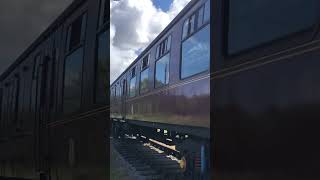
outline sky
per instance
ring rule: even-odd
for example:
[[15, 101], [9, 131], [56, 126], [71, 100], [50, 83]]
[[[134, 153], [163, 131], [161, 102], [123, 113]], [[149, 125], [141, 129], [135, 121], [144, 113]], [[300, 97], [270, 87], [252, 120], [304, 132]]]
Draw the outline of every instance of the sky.
[[165, 12], [169, 10], [171, 3], [172, 5], [173, 0], [153, 0], [153, 4], [154, 2], [155, 7], [160, 8], [164, 11], [165, 11]]
[[21, 55], [23, 51], [27, 49], [28, 47], [63, 11], [73, 0], [0, 0], [0, 74], [11, 64], [15, 61], [17, 57]]
[[135, 59], [156, 37], [187, 4], [191, 0], [122, 0], [118, 1], [110, 1], [111, 12], [110, 35], [111, 39], [110, 46], [110, 82], [112, 83]]

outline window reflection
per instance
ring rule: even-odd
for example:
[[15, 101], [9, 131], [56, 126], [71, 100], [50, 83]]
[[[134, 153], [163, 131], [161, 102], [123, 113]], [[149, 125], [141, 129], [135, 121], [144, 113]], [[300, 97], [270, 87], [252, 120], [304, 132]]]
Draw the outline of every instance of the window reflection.
[[208, 25], [202, 29], [198, 32], [183, 42], [182, 47], [182, 52], [181, 73], [181, 78], [185, 78], [201, 72], [205, 71], [209, 69], [210, 55], [210, 26]]
[[205, 4], [204, 20], [204, 22], [208, 21], [210, 18], [210, 0], [208, 0]]
[[229, 54], [233, 54], [257, 46], [274, 40], [293, 33], [310, 28], [313, 25], [319, 22], [320, 0], [285, 0], [281, 1], [275, 0], [248, 0], [244, 1], [234, 0], [230, 0], [229, 11], [229, 16], [228, 49]]
[[147, 68], [141, 72], [140, 81], [140, 93], [144, 93], [144, 92], [148, 91], [148, 80], [149, 68]]
[[165, 85], [169, 83], [169, 59], [170, 55], [168, 52], [168, 54], [164, 56], [156, 62], [156, 70], [155, 83], [155, 87], [157, 88]]
[[188, 34], [189, 21], [190, 20], [186, 19], [183, 26], [183, 30], [182, 39], [186, 38]]
[[82, 76], [83, 51], [83, 48], [80, 48], [66, 58], [65, 63], [65, 69], [64, 90], [64, 113], [68, 113], [76, 111], [80, 109], [81, 101]]
[[136, 93], [136, 77], [133, 77], [130, 81], [130, 97], [134, 97]]
[[204, 7], [203, 6], [199, 9], [198, 14], [198, 19], [197, 23], [198, 21], [198, 26], [196, 27], [201, 27], [201, 26], [204, 22], [203, 23], [204, 15]]
[[68, 28], [67, 37], [67, 45], [66, 47], [68, 52], [76, 48], [85, 40], [86, 20], [87, 16], [86, 14], [82, 14], [84, 15], [80, 16], [73, 22], [71, 24]]
[[193, 33], [195, 29], [195, 15], [192, 15], [190, 19], [189, 20], [189, 25], [190, 23], [189, 28], [189, 34]]

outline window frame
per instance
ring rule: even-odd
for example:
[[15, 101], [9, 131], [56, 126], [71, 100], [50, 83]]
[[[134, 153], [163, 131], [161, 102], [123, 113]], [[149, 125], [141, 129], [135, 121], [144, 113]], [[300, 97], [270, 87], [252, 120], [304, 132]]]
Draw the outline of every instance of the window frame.
[[112, 100], [113, 96], [113, 91], [112, 93], [113, 89], [113, 85], [112, 87], [110, 87], [109, 92], [110, 102], [112, 102], [113, 98]]
[[[84, 76], [83, 78], [84, 68], [84, 60], [86, 53], [85, 48], [85, 44], [87, 39], [88, 19], [88, 12], [89, 11], [85, 10], [84, 11], [80, 13], [81, 14], [77, 16], [65, 27], [67, 28], [63, 30], [66, 35], [65, 39], [63, 38], [64, 45], [63, 50], [64, 54], [63, 61], [63, 74], [62, 93], [61, 100], [62, 98], [60, 110], [62, 114], [67, 115], [72, 115], [82, 111], [83, 105], [83, 84]], [[72, 112], [65, 112], [65, 82], [66, 66], [66, 62], [67, 58], [80, 49], [81, 47], [82, 49], [82, 57], [81, 78], [81, 84], [80, 103], [80, 107], [79, 109]], [[82, 17], [82, 23], [85, 22], [85, 23], [86, 24], [81, 24], [81, 28], [82, 28], [86, 29], [84, 33], [80, 32], [80, 42], [78, 45], [73, 48], [70, 49], [69, 35], [69, 29], [76, 20], [81, 17]], [[85, 21], [83, 19], [85, 16]]]
[[[128, 98], [133, 98], [137, 96], [137, 72], [136, 74], [137, 68], [139, 66], [135, 65], [129, 70], [129, 78], [130, 80], [128, 81], [129, 85]], [[131, 82], [134, 77], [135, 79], [135, 84], [134, 82], [135, 86], [134, 91], [134, 96], [131, 96]], [[134, 72], [134, 76], [133, 74], [132, 71], [133, 73], [133, 69], [135, 73]]]
[[116, 83], [116, 92], [117, 102], [119, 100], [120, 101], [122, 95], [121, 84], [121, 82], [120, 84], [121, 80], [118, 80]]
[[[230, 55], [228, 47], [229, 45], [229, 20], [230, 0], [222, 1], [222, 10], [223, 18], [221, 18], [222, 22], [222, 43], [223, 41], [222, 48], [222, 54], [224, 57], [222, 64], [224, 66], [232, 66], [240, 63], [253, 61], [254, 59], [266, 56], [272, 56], [273, 54], [287, 50], [311, 41], [316, 34], [317, 28], [320, 23], [315, 24], [311, 27], [298, 31], [299, 32], [290, 33], [282, 37], [274, 39], [270, 41], [259, 44], [249, 48], [244, 49], [235, 53], [231, 54]], [[289, 39], [291, 43], [288, 43]]]
[[[169, 86], [170, 82], [170, 62], [171, 56], [170, 51], [167, 51], [167, 52], [162, 55], [164, 56], [162, 56], [158, 59], [155, 60], [154, 71], [154, 89], [159, 89], [163, 88], [167, 86]], [[164, 84], [165, 85], [159, 86], [157, 88], [156, 84], [156, 80], [157, 66], [157, 62], [161, 60], [162, 58], [166, 56], [167, 55], [169, 56], [168, 69], [169, 76], [168, 77], [168, 83]]]
[[[184, 24], [184, 22], [190, 18], [194, 15], [195, 15], [195, 28], [193, 32], [189, 34], [187, 33], [186, 37], [183, 37], [183, 35], [180, 36], [181, 39], [180, 44], [180, 51], [179, 70], [179, 79], [182, 80], [188, 79], [208, 72], [210, 73], [211, 65], [211, 64], [209, 61], [209, 67], [208, 69], [197, 73], [189, 76], [185, 77], [182, 78], [182, 53], [183, 43], [191, 37], [202, 30], [206, 27], [208, 26], [210, 29], [209, 33], [211, 37], [212, 26], [211, 28], [211, 23], [212, 19], [210, 15], [210, 19], [206, 21], [203, 19], [203, 23], [198, 27], [198, 18], [200, 10], [202, 7], [205, 8], [206, 1], [189, 15], [185, 20], [183, 20], [182, 30], [182, 34], [183, 34]], [[210, 52], [210, 58], [209, 56], [210, 61], [212, 56]], [[205, 11], [204, 13], [203, 11], [203, 18], [204, 18]], [[211, 46], [211, 39], [209, 45]], [[211, 47], [210, 50], [211, 52]], [[207, 0], [209, 1], [211, 0]], [[210, 12], [211, 14], [211, 11]]]
[[[150, 66], [148, 66], [144, 68], [140, 71], [139, 84], [139, 92], [140, 96], [142, 94], [148, 93], [146, 92], [150, 91], [149, 84], [150, 77], [149, 79], [150, 68], [149, 70]], [[145, 70], [146, 72], [146, 69], [148, 74], [147, 81], [148, 79], [147, 83], [147, 87], [144, 91], [141, 89], [142, 85], [141, 87], [142, 80], [141, 82], [142, 74]]]
[[2, 118], [1, 127], [4, 132], [7, 127], [7, 124], [9, 116], [9, 109], [10, 93], [10, 81], [6, 81], [4, 84], [3, 89], [3, 95], [2, 114]]
[[[171, 51], [173, 39], [173, 37], [172, 33], [168, 33], [165, 37], [165, 38], [161, 40], [159, 44], [157, 44], [156, 49], [156, 53], [154, 65], [153, 81], [153, 88], [155, 89], [159, 89], [168, 86], [170, 83], [170, 67]], [[169, 72], [168, 83], [162, 86], [157, 87], [156, 84], [156, 66], [158, 61], [162, 59], [162, 58], [167, 55], [169, 55], [168, 72]], [[161, 46], [161, 45], [164, 41], [168, 41], [166, 42], [168, 43], [166, 47], [168, 47], [168, 45], [169, 44], [169, 48], [162, 54], [159, 56], [158, 55], [158, 48], [160, 52]], [[170, 39], [170, 44], [169, 41], [169, 37]], [[184, 26], [184, 23], [183, 24], [182, 26]], [[183, 36], [182, 34], [181, 38]], [[184, 22], [186, 21], [182, 21]]]
[[[189, 15], [186, 19], [183, 20], [182, 27], [181, 39], [181, 43], [187, 40], [188, 39], [203, 28], [204, 27], [209, 24], [210, 24], [211, 20], [211, 17], [210, 19], [205, 21], [204, 17], [205, 13], [205, 5], [207, 1], [211, 1], [209, 0], [206, 1]], [[185, 37], [183, 37], [184, 27], [185, 22], [190, 20], [190, 19], [193, 15], [195, 16], [194, 25], [194, 29], [190, 34], [189, 31], [189, 27], [190, 23], [188, 21], [187, 33]], [[199, 14], [199, 13], [202, 7], [203, 8], [202, 19], [203, 22], [202, 22], [200, 26], [198, 26]]]
[[[170, 33], [166, 35], [165, 38], [160, 41], [159, 44], [156, 45], [156, 54], [155, 59], [156, 61], [160, 59], [164, 56], [171, 51], [172, 43], [172, 33]], [[163, 54], [162, 52], [160, 56], [159, 54], [161, 51], [161, 47], [165, 41], [166, 42], [164, 47], [166, 48], [164, 48], [165, 50]], [[168, 44], [169, 40], [169, 37], [170, 39], [170, 43], [169, 48], [167, 48], [169, 43]]]
[[[89, 12], [85, 11], [78, 16], [73, 19], [67, 26], [65, 32], [66, 32], [65, 43], [64, 51], [66, 52], [65, 55], [65, 57], [68, 56], [85, 44], [87, 37], [88, 19], [88, 13]], [[83, 17], [81, 19], [81, 31], [83, 27], [85, 31], [84, 32], [80, 31], [80, 39], [79, 44], [75, 45], [72, 49], [70, 46], [71, 37], [70, 33], [72, 33], [72, 26], [74, 22], [78, 20], [79, 17]], [[82, 24], [84, 21], [85, 23], [86, 24]], [[84, 19], [85, 17], [85, 21]]]
[[[150, 58], [151, 56], [149, 52], [148, 54], [147, 54], [144, 56], [143, 57], [141, 60], [141, 64], [140, 75], [141, 73], [142, 72], [150, 66]], [[143, 64], [144, 66], [144, 59], [147, 58], [147, 64], [144, 68]]]
[[33, 62], [32, 77], [33, 81], [34, 80], [38, 78], [38, 69], [40, 65], [40, 63], [42, 59], [42, 54], [43, 53], [39, 52], [34, 56]]
[[117, 89], [116, 83], [113, 87], [113, 98], [115, 99], [113, 99], [116, 103], [116, 96], [117, 98], [116, 91], [116, 87]]
[[[106, 13], [107, 9], [107, 4], [108, 4], [107, 0], [99, 0], [99, 4], [98, 2], [99, 5], [98, 10], [99, 8], [98, 15], [98, 21], [97, 28], [100, 29], [100, 28], [105, 26], [106, 25], [108, 21], [105, 18], [105, 14], [108, 14]], [[102, 6], [103, 4], [103, 8]]]
[[14, 105], [13, 109], [14, 115], [13, 120], [16, 126], [17, 126], [18, 121], [19, 121], [18, 117], [20, 97], [21, 81], [20, 75], [19, 74], [15, 74], [14, 77], [13, 84], [14, 82], [14, 90], [13, 94], [14, 98], [13, 100]]
[[[149, 52], [150, 53], [146, 53], [140, 61], [141, 69], [140, 67], [139, 82], [139, 92], [140, 96], [142, 94], [148, 93], [146, 92], [150, 91], [149, 83], [150, 79], [149, 75], [150, 71], [150, 65], [151, 53]], [[148, 76], [147, 80], [148, 78], [147, 89], [144, 91], [140, 91], [142, 90], [141, 87], [142, 87], [141, 84], [142, 80], [141, 82], [142, 73], [146, 70], [148, 69]], [[144, 65], [144, 61], [146, 57], [147, 59], [147, 64], [146, 66], [142, 66]]]
[[123, 91], [121, 92], [124, 99], [126, 97], [127, 85], [127, 80], [125, 76], [121, 81], [122, 90]]
[[[62, 104], [61, 106], [63, 115], [64, 114], [74, 114], [81, 111], [83, 107], [83, 79], [84, 65], [85, 49], [83, 45], [80, 46], [72, 51], [73, 52], [69, 53], [64, 56], [63, 65], [63, 86], [62, 93]], [[65, 82], [66, 68], [66, 64], [67, 58], [73, 54], [75, 52], [80, 49], [81, 47], [82, 49], [82, 59], [81, 76], [81, 84], [80, 100], [80, 108], [78, 110], [71, 112], [65, 112]]]

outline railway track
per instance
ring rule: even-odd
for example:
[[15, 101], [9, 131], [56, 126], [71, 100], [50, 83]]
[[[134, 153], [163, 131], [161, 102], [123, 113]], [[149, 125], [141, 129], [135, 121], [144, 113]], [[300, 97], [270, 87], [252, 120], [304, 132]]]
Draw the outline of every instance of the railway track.
[[136, 139], [128, 138], [123, 138], [121, 139], [111, 139], [111, 143], [112, 142], [115, 149], [120, 155], [127, 163], [133, 171], [135, 177], [140, 180], [160, 180], [164, 179], [169, 180], [175, 180], [184, 179], [183, 174], [177, 159], [169, 155], [165, 151], [159, 150], [161, 149], [155, 147], [152, 142], [143, 142]]

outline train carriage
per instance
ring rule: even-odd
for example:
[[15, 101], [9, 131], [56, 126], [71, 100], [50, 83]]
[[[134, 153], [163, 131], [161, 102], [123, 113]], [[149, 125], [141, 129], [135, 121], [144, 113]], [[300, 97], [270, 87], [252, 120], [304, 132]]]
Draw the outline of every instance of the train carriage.
[[[169, 144], [174, 144], [179, 152], [201, 154], [211, 154], [213, 164], [206, 164], [205, 168], [211, 168], [211, 178], [221, 179], [319, 179], [318, 152], [320, 146], [316, 143], [319, 136], [318, 129], [318, 77], [320, 4], [317, 0], [269, 1], [271, 0], [257, 1], [216, 0], [211, 2], [210, 36], [205, 37], [202, 42], [210, 39], [210, 52], [201, 54], [210, 54], [210, 67], [206, 68], [207, 72], [191, 73], [203, 65], [200, 54], [195, 57], [188, 53], [189, 57], [200, 64], [191, 64], [192, 60], [184, 64], [184, 47], [188, 47], [188, 34], [184, 40], [184, 32], [191, 33], [191, 39], [202, 32], [198, 28], [199, 14], [203, 1], [192, 1], [146, 49], [111, 86], [116, 92], [122, 81], [126, 82], [123, 94], [129, 93], [124, 97], [119, 95], [116, 107], [111, 101], [111, 112], [118, 112], [110, 116], [113, 121], [113, 133], [117, 138], [127, 134], [142, 135]], [[158, 65], [158, 45], [171, 34], [171, 46], [168, 66]], [[156, 80], [157, 65], [169, 69], [158, 83]], [[204, 151], [200, 150], [210, 137], [211, 139], [211, 148]], [[144, 57], [150, 57], [148, 66], [144, 66]], [[165, 85], [163, 89], [156, 88], [159, 83]], [[188, 73], [193, 74], [184, 78], [184, 73]], [[184, 65], [190, 65], [188, 69], [183, 69]], [[188, 138], [178, 140], [186, 134]], [[144, 71], [149, 68], [148, 76]], [[118, 96], [115, 91], [111, 96]], [[211, 129], [212, 134], [206, 133]], [[190, 20], [184, 24], [185, 19]], [[188, 160], [194, 162], [192, 158]]]
[[33, 179], [67, 179], [107, 179], [108, 166], [105, 162], [109, 153], [106, 149], [109, 130], [106, 131], [109, 115], [107, 101], [110, 91], [110, 116], [113, 137], [135, 136], [139, 139], [151, 139], [155, 142], [172, 145], [186, 173], [195, 175], [198, 179], [244, 179], [248, 180], [265, 179], [298, 179], [308, 180], [319, 179], [318, 113], [319, 101], [319, 39], [320, 5], [318, 0], [288, 0], [278, 1], [272, 0], [248, 1], [224, 0], [192, 0], [168, 26], [111, 85], [109, 91], [108, 74], [109, 27], [107, 8], [109, 3], [104, 0], [98, 1], [76, 0], [0, 77], [0, 177], [9, 177]]
[[319, 116], [317, 112], [319, 101], [319, 93], [318, 89], [319, 83], [319, 42], [320, 2], [315, 0], [285, 0], [281, 1], [269, 0], [256, 1], [252, 0], [244, 1], [228, 0], [219, 2], [213, 11], [217, 17], [213, 41], [217, 42], [213, 56], [213, 70], [211, 79], [212, 91], [212, 124], [213, 150], [214, 154], [213, 161], [213, 173], [215, 179], [264, 180], [302, 179], [307, 180], [319, 179], [319, 153], [319, 146], [316, 142], [320, 135], [317, 129]]
[[7, 70], [0, 77], [1, 86], [0, 95], [0, 133], [0, 178], [18, 178], [46, 180], [50, 179], [55, 180], [108, 179], [108, 164], [107, 160], [108, 152], [107, 124], [108, 112], [108, 99], [109, 55], [109, 29], [108, 8], [109, 3], [104, 0], [89, 1], [83, 0], [75, 0]]
[[195, 160], [201, 158], [201, 164], [187, 166], [186, 173], [196, 172], [196, 176], [204, 178], [209, 176], [209, 172], [210, 116], [210, 20], [210, 0], [200, 0], [198, 1], [191, 1], [177, 16], [150, 44], [122, 74], [112, 83], [110, 91], [111, 104], [110, 115], [112, 121], [114, 137], [123, 137], [127, 135], [136, 136], [158, 141], [166, 144], [175, 145], [175, 151], [179, 152], [182, 167], [189, 163], [194, 164]]

